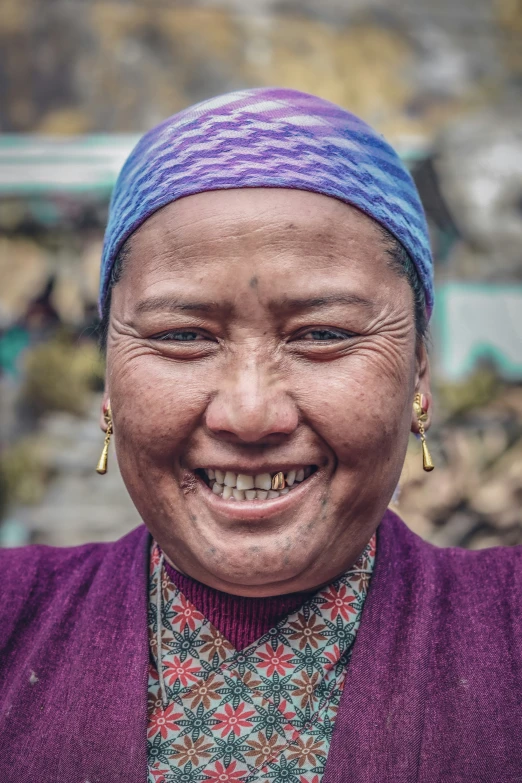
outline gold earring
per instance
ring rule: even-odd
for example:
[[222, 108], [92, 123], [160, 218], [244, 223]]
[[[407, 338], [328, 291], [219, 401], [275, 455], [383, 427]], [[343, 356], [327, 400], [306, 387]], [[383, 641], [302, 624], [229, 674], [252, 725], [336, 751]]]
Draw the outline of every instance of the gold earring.
[[426, 443], [424, 424], [428, 417], [427, 413], [422, 406], [422, 398], [420, 394], [416, 394], [414, 398], [413, 407], [418, 420], [419, 432], [422, 444], [423, 468], [427, 473], [434, 469], [434, 464]]
[[281, 490], [285, 488], [285, 480], [283, 472], [276, 473], [272, 479], [272, 484], [271, 486], [272, 490]]
[[96, 472], [101, 475], [103, 475], [107, 472], [108, 458], [108, 453], [110, 440], [113, 430], [111, 409], [109, 405], [104, 413], [104, 417], [107, 427], [104, 444], [101, 455], [96, 468]]

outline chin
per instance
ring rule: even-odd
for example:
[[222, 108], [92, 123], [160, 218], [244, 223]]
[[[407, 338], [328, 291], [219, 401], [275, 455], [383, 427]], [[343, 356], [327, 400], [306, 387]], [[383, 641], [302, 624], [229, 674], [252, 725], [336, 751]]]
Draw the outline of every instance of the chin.
[[258, 587], [288, 584], [298, 578], [306, 568], [306, 563], [289, 563], [285, 561], [276, 562], [273, 557], [271, 564], [259, 563], [258, 559], [250, 557], [247, 552], [242, 559], [241, 570], [233, 564], [226, 564], [225, 568], [221, 569], [223, 576], [223, 581], [245, 588]]

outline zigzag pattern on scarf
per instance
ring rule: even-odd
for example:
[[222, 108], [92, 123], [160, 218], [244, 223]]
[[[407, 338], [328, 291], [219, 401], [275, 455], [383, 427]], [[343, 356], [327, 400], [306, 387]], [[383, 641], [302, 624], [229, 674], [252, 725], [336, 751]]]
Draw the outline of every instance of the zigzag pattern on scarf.
[[328, 101], [292, 90], [261, 88], [236, 92], [200, 103], [171, 117], [143, 136], [123, 166], [112, 197], [103, 253], [100, 292], [100, 311], [103, 305], [113, 263], [123, 243], [149, 216], [162, 207], [184, 196], [212, 190], [254, 187], [292, 188], [311, 191], [334, 197], [360, 209], [387, 229], [402, 243], [416, 266], [425, 291], [428, 314], [433, 307], [433, 265], [425, 216], [412, 178], [394, 149], [365, 122]]

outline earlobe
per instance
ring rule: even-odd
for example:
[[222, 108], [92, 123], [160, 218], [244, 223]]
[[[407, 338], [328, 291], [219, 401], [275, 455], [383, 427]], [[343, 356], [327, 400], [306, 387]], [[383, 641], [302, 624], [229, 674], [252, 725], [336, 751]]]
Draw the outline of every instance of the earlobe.
[[[432, 407], [431, 382], [430, 364], [426, 347], [423, 342], [418, 348], [416, 360], [415, 396], [419, 395], [419, 404], [422, 410], [423, 416], [422, 422], [426, 431], [430, 428]], [[419, 417], [415, 410], [415, 403], [412, 407], [411, 432], [419, 434]]]
[[100, 416], [99, 421], [100, 427], [103, 432], [107, 432], [107, 412], [110, 408], [110, 398], [106, 390], [104, 393], [100, 410]]
[[412, 407], [411, 431], [416, 434], [419, 434], [419, 422], [422, 422], [425, 431], [429, 429], [431, 422], [431, 393], [423, 393], [420, 391], [416, 391]]

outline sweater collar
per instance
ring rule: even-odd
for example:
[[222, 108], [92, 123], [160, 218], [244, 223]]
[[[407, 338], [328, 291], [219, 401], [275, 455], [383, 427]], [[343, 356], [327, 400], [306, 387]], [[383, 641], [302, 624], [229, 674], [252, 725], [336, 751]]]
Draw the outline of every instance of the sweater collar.
[[182, 574], [165, 561], [165, 567], [170, 578], [175, 586], [206, 619], [238, 650], [244, 649], [277, 625], [279, 621], [298, 610], [314, 593], [305, 591], [282, 595], [262, 598], [238, 596], [223, 592], [208, 586], [186, 575]]

